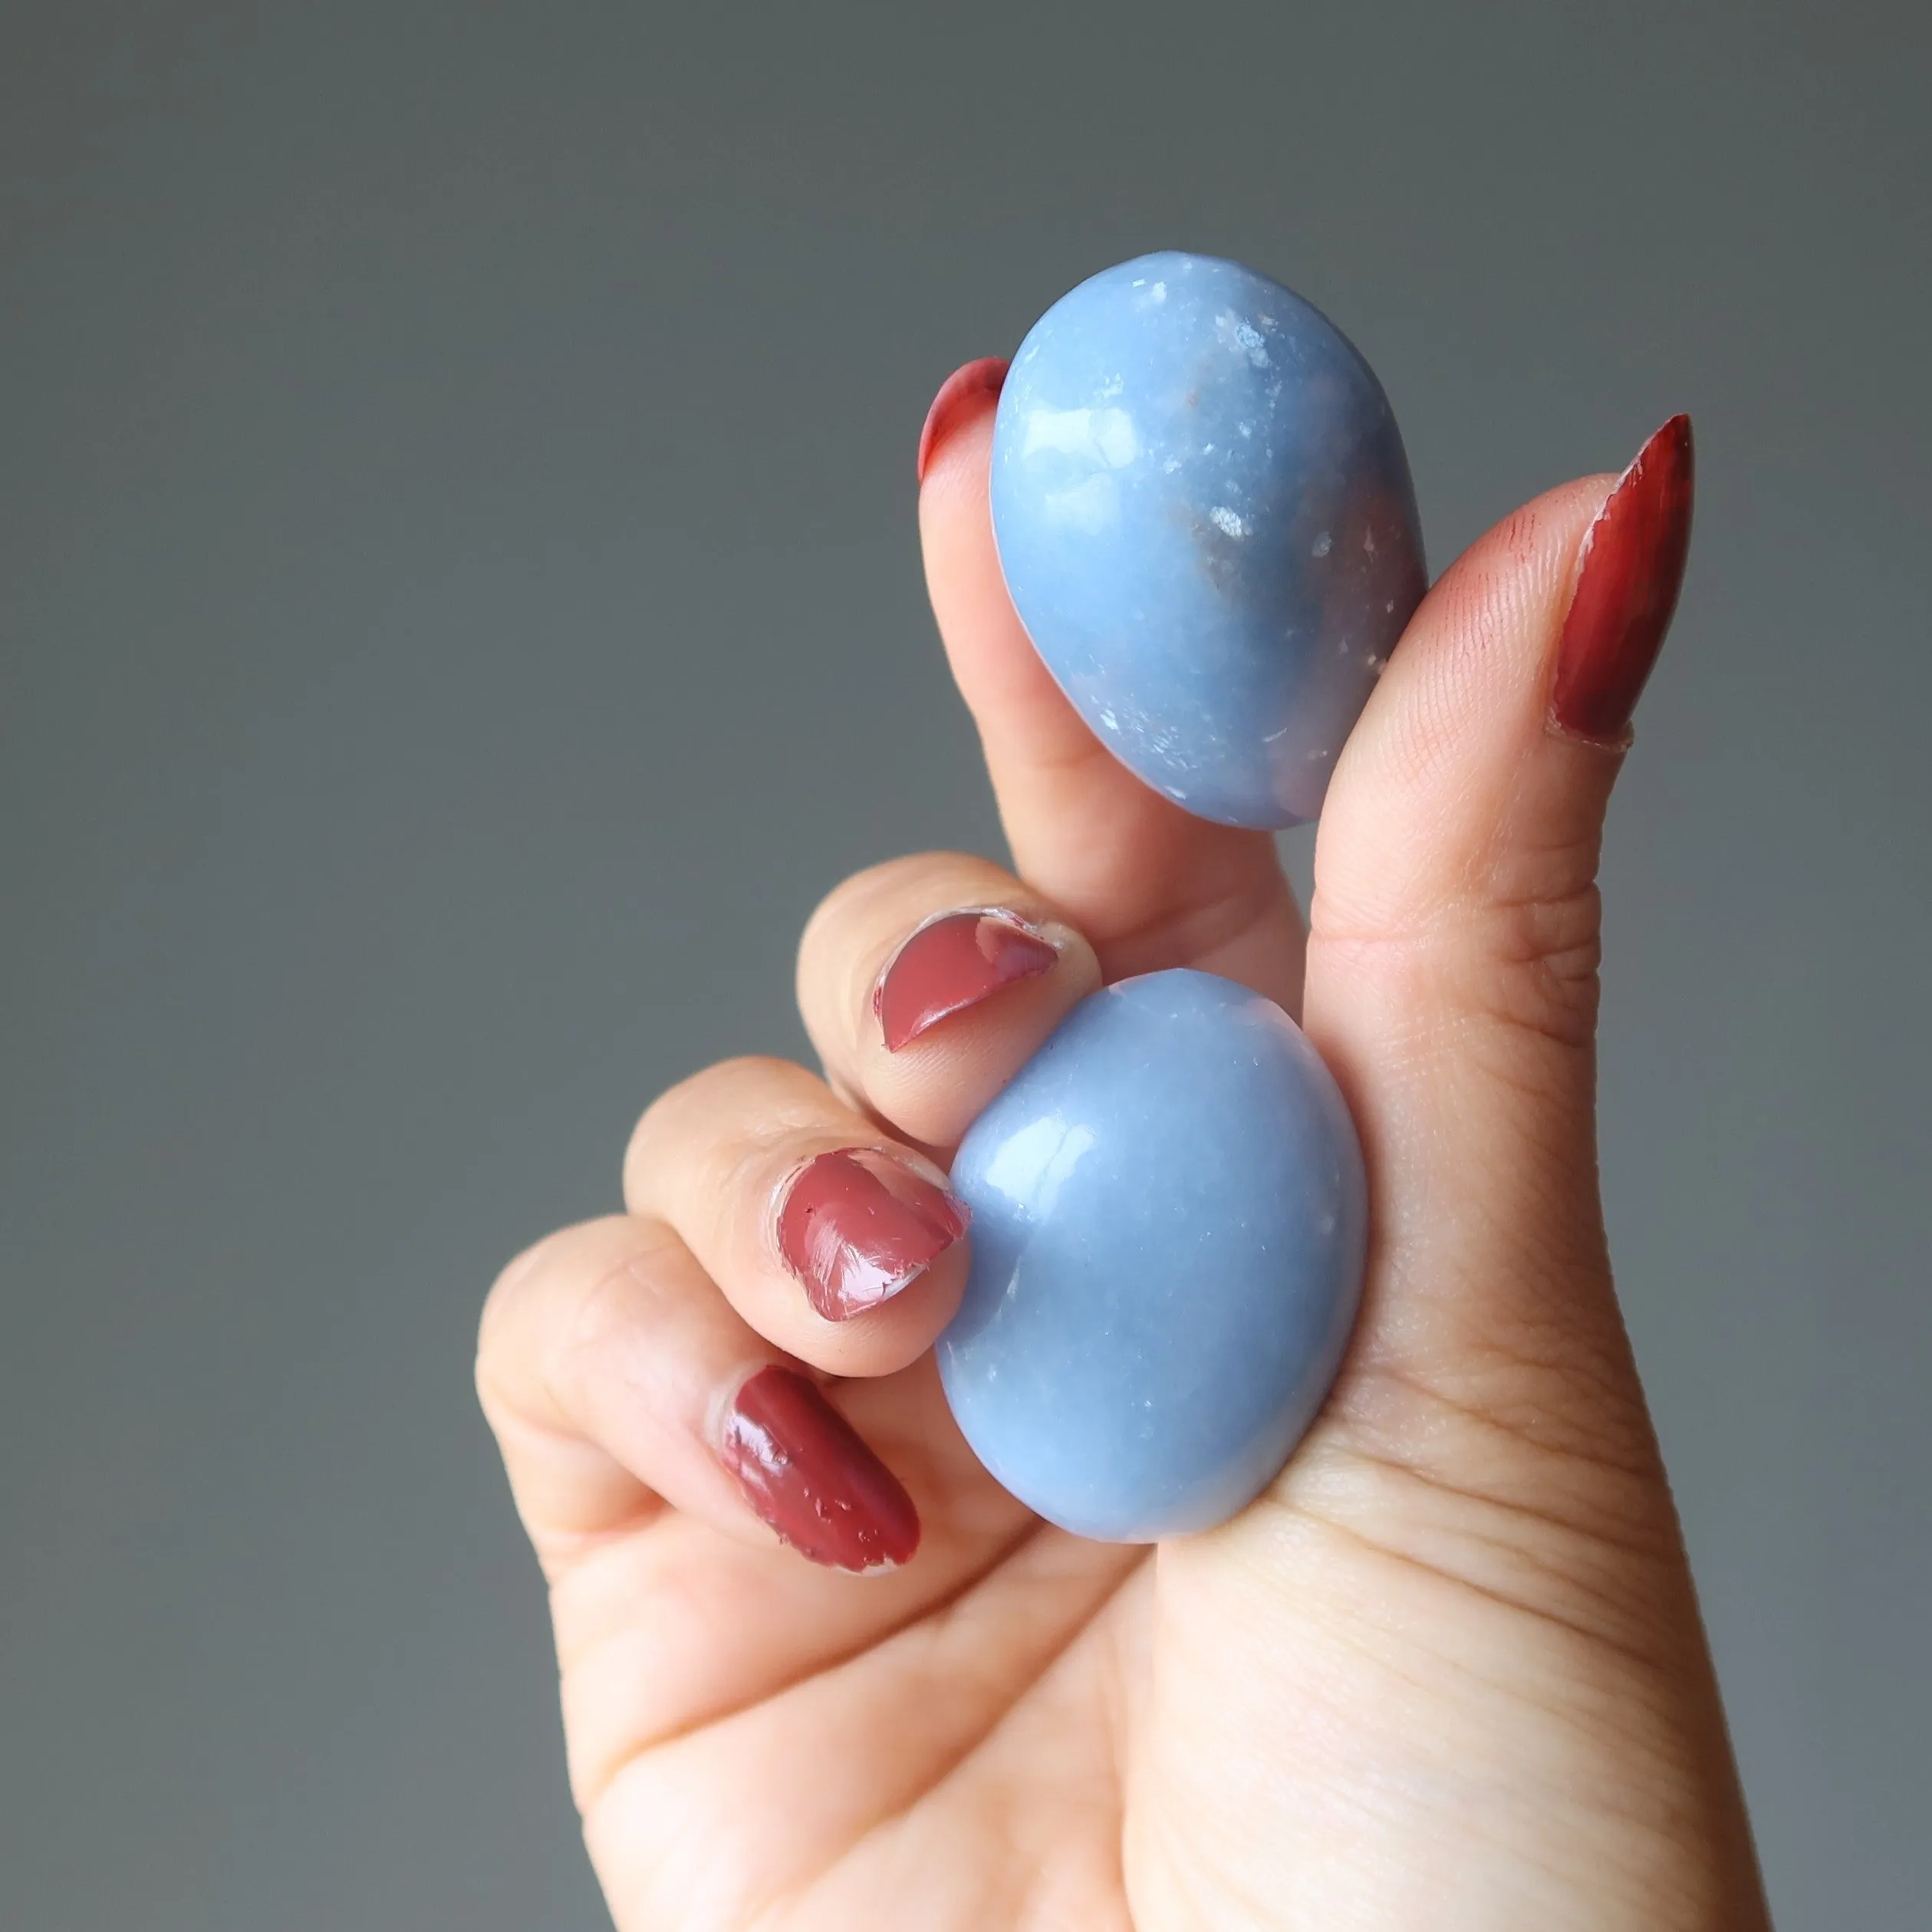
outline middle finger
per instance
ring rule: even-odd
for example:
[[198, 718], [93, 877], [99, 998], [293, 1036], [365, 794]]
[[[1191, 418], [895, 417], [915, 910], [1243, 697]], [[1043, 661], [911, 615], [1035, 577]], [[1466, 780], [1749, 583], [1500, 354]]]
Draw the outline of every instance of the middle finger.
[[801, 940], [798, 967], [800, 1009], [833, 1088], [915, 1143], [933, 1150], [948, 1150], [1077, 1002], [1101, 985], [1101, 970], [1088, 942], [1041, 895], [989, 861], [942, 852], [900, 859], [857, 875], [838, 888], [815, 913]]
[[625, 1157], [624, 1195], [630, 1213], [666, 1223], [746, 1323], [767, 1341], [831, 1374], [873, 1376], [893, 1373], [923, 1354], [953, 1312], [965, 1283], [967, 1217], [938, 1168], [882, 1133], [804, 1068], [782, 1061], [746, 1058], [710, 1067], [662, 1095], [637, 1124]]

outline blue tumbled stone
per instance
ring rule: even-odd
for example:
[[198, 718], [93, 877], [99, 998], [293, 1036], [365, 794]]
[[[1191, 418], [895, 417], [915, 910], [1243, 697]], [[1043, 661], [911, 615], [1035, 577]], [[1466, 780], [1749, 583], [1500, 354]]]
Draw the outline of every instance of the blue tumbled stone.
[[1124, 980], [1082, 1001], [970, 1129], [953, 1163], [953, 1184], [973, 1209], [971, 1273], [962, 1304], [936, 1349], [944, 1391], [966, 1437], [992, 1475], [1035, 1511], [1081, 1535], [1146, 1542], [1214, 1526], [1246, 1504], [1279, 1470], [1318, 1407], [1338, 1368], [1359, 1299], [1365, 1239], [1366, 1192], [1362, 1158], [1351, 1118], [1332, 1077], [1300, 1031], [1273, 1002], [1215, 975], [1180, 969]]
[[1317, 310], [1285, 288], [1240, 264], [1188, 253], [1147, 255], [1093, 276], [1054, 304], [1027, 334], [1009, 370], [996, 415], [991, 505], [999, 562], [1019, 616], [1047, 666], [1102, 742], [1149, 785], [1200, 816], [1239, 825], [1276, 828], [1316, 816], [1336, 755], [1426, 585], [1419, 520], [1405, 453], [1386, 395], [1361, 354]]

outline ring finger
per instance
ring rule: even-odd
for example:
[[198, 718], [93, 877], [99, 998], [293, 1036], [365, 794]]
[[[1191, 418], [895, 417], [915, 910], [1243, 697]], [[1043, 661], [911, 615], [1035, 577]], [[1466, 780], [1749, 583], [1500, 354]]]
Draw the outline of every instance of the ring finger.
[[649, 1108], [634, 1134], [625, 1161], [625, 1197], [631, 1213], [668, 1223], [746, 1324], [777, 1348], [834, 1376], [880, 1376], [907, 1366], [926, 1351], [956, 1306], [966, 1278], [967, 1216], [939, 1168], [834, 1096], [822, 1081], [788, 1061], [746, 1058], [713, 1066], [673, 1089]]

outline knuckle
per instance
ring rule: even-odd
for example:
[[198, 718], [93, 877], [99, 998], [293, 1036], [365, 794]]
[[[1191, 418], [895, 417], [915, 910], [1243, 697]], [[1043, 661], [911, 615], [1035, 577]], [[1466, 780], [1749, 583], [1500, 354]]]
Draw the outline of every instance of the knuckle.
[[1532, 1036], [1569, 1050], [1587, 1048], [1595, 1036], [1601, 953], [1602, 897], [1596, 881], [1598, 838], [1588, 824], [1499, 843], [1431, 888], [1404, 894], [1408, 902], [1400, 915], [1338, 903], [1318, 886], [1310, 915], [1314, 943], [1393, 973], [1404, 988], [1404, 1002], [1419, 1015], [1431, 1014], [1460, 1032], [1471, 1022], [1495, 1024], [1509, 1036]]
[[666, 1139], [686, 1134], [695, 1118], [719, 1109], [742, 1106], [753, 1094], [763, 1094], [796, 1078], [803, 1070], [775, 1056], [745, 1055], [710, 1064], [666, 1089], [649, 1104], [633, 1130], [625, 1157], [627, 1172], [640, 1160], [649, 1160], [653, 1149]]
[[823, 897], [807, 921], [800, 943], [801, 969], [841, 948], [896, 942], [920, 918], [951, 907], [1013, 896], [1019, 885], [1011, 874], [981, 857], [959, 852], [939, 851], [900, 856], [854, 873]]
[[1318, 949], [1348, 959], [1355, 975], [1376, 974], [1394, 989], [1420, 1037], [1434, 1038], [1446, 1032], [1466, 1048], [1473, 1027], [1493, 1029], [1506, 1040], [1530, 1040], [1574, 1052], [1588, 1049], [1595, 1038], [1598, 1008], [1601, 911], [1598, 891], [1593, 884], [1563, 897], [1450, 906], [1420, 923], [1394, 930], [1344, 929], [1316, 916], [1314, 941]]
[[903, 855], [859, 871], [835, 885], [820, 901], [806, 922], [801, 943], [801, 955], [815, 954], [832, 943], [877, 900], [897, 895], [933, 867], [957, 855], [935, 853]]
[[[1569, 1526], [1609, 1536], [1634, 1514], [1639, 1528], [1662, 1471], [1627, 1348], [1607, 1315], [1595, 1321], [1579, 1317], [1580, 1294], [1547, 1283], [1550, 1298], [1565, 1302], [1563, 1315], [1494, 1325], [1487, 1335], [1471, 1338], [1449, 1363], [1420, 1371], [1387, 1363], [1371, 1374], [1383, 1384], [1374, 1394], [1359, 1396], [1355, 1441], [1385, 1462], [1487, 1493], [1491, 1500], [1529, 1511], [1570, 1506]], [[1598, 1279], [1588, 1292], [1600, 1308], [1610, 1295], [1607, 1280]], [[1374, 1423], [1365, 1423], [1364, 1413], [1372, 1403], [1380, 1411]]]
[[564, 1363], [595, 1354], [613, 1338], [636, 1327], [640, 1313], [665, 1294], [688, 1251], [671, 1229], [661, 1223], [630, 1222], [620, 1239], [584, 1259], [586, 1264], [565, 1308], [559, 1309], [550, 1348], [554, 1360]]
[[1530, 1034], [1569, 1049], [1586, 1048], [1595, 1038], [1599, 1001], [1601, 917], [1601, 895], [1593, 883], [1555, 899], [1534, 897], [1492, 903], [1486, 910], [1470, 992], [1473, 1005], [1513, 1032]]
[[541, 1269], [545, 1260], [571, 1231], [563, 1229], [553, 1231], [517, 1253], [500, 1270], [485, 1295], [479, 1324], [477, 1351], [479, 1365], [490, 1355], [512, 1318], [512, 1311]]
[[985, 859], [956, 852], [936, 851], [897, 857], [854, 874], [833, 889], [816, 907], [801, 933], [795, 964], [794, 991], [808, 1032], [823, 1058], [834, 1061], [850, 1051], [853, 1029], [861, 1028], [877, 977], [897, 947], [924, 917], [953, 906], [999, 902], [1013, 897], [1017, 880]]
[[607, 1246], [613, 1229], [629, 1226], [627, 1216], [608, 1216], [555, 1229], [518, 1252], [500, 1270], [485, 1296], [479, 1321], [474, 1373], [478, 1394], [487, 1412], [492, 1409], [505, 1356], [522, 1349], [532, 1319], [533, 1305], [550, 1294], [558, 1275], [568, 1273], [573, 1262]]
[[833, 1103], [822, 1080], [794, 1061], [752, 1054], [717, 1062], [686, 1078], [653, 1102], [634, 1128], [620, 1167], [625, 1199], [633, 1210], [663, 1213], [677, 1221], [687, 1209], [731, 1194], [745, 1174], [759, 1170], [775, 1147], [824, 1127]]

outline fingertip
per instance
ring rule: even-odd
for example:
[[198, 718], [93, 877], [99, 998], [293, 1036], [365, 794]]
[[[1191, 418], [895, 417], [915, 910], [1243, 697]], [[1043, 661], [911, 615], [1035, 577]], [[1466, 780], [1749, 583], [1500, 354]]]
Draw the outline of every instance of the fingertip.
[[941, 386], [929, 408], [920, 433], [916, 459], [916, 479], [922, 487], [936, 461], [959, 430], [982, 415], [989, 415], [996, 403], [1009, 367], [1009, 358], [987, 356], [969, 362], [953, 373]]
[[930, 448], [922, 438], [923, 461], [918, 510], [923, 564], [930, 601], [954, 679], [980, 730], [990, 761], [1063, 765], [1097, 745], [1035, 650], [1010, 597], [998, 556], [991, 510], [991, 472], [996, 396], [970, 389], [950, 400], [944, 390], [936, 402]]
[[[909, 1140], [929, 1148], [950, 1149], [1083, 999], [1099, 989], [1102, 979], [1098, 959], [1084, 936], [1060, 921], [1042, 919], [1002, 949], [1003, 958], [982, 959], [976, 944], [963, 959], [935, 962], [923, 953], [890, 961], [843, 1058], [849, 1075], [866, 1102]], [[969, 934], [991, 923], [980, 908], [943, 917], [955, 933]], [[900, 973], [911, 966], [924, 975], [917, 987], [899, 984]]]
[[913, 1144], [944, 1154], [1078, 1002], [1102, 983], [1100, 960], [1088, 938], [1020, 878], [971, 854], [936, 853], [895, 861], [857, 876], [830, 894], [809, 922], [799, 951], [797, 981], [801, 1015], [834, 1089]]
[[928, 1352], [958, 1309], [971, 1268], [970, 1235], [962, 1234], [885, 1298], [841, 1316], [827, 1316], [809, 1305], [782, 1325], [782, 1340], [773, 1342], [818, 1372], [844, 1380], [868, 1382], [897, 1374], [913, 1364]]
[[1465, 772], [1531, 743], [1542, 732], [1549, 662], [1574, 584], [1579, 551], [1615, 479], [1612, 476], [1591, 476], [1558, 485], [1518, 508], [1474, 541], [1443, 574], [1417, 608], [1345, 748], [1324, 818], [1347, 817], [1354, 795], [1438, 782], [1447, 768]]
[[990, 907], [945, 911], [926, 920], [900, 944], [875, 982], [871, 1003], [887, 1052], [897, 1053], [942, 1021], [1018, 982], [1042, 976], [1060, 963], [1061, 950], [1045, 930], [1004, 907]]
[[[1621, 743], [1572, 738], [1549, 727], [1552, 678], [1587, 535], [1618, 479], [1593, 475], [1557, 486], [1513, 512], [1473, 543], [1431, 590], [1414, 617], [1339, 760], [1318, 835], [1307, 1012], [1312, 1030], [1333, 1038], [1398, 987], [1406, 1006], [1453, 1035], [1475, 1019], [1502, 1019], [1533, 1058], [1553, 1042], [1562, 1050], [1551, 1081], [1566, 1091], [1595, 1031], [1601, 908], [1595, 881], [1606, 812], [1621, 762]], [[1394, 974], [1385, 982], [1361, 969], [1371, 959]]]
[[[775, 1190], [772, 1236], [781, 1265], [798, 1285], [812, 1312], [848, 1338], [867, 1334], [852, 1325], [893, 1305], [900, 1311], [914, 1285], [929, 1282], [968, 1233], [970, 1212], [953, 1193], [943, 1173], [908, 1150], [857, 1146], [815, 1152], [792, 1169]], [[900, 1361], [838, 1368], [843, 1373], [882, 1373], [905, 1365], [931, 1338], [928, 1333]]]
[[1558, 642], [1549, 706], [1549, 726], [1567, 736], [1618, 748], [1628, 739], [1632, 714], [1670, 628], [1688, 558], [1694, 493], [1694, 449], [1690, 417], [1679, 413], [1654, 431], [1610, 492], [1581, 541], [1576, 578]]

